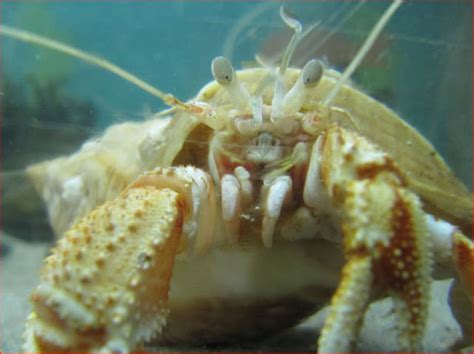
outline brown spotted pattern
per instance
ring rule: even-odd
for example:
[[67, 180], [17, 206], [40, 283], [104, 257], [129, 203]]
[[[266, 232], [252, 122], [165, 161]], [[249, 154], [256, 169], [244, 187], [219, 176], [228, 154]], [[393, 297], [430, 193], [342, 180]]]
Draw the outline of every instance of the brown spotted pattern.
[[417, 197], [405, 188], [402, 175], [392, 159], [366, 140], [337, 126], [334, 126], [327, 131], [323, 148], [322, 175], [323, 182], [332, 198], [335, 207], [341, 210], [342, 227], [344, 235], [344, 251], [348, 263], [343, 267], [341, 283], [331, 301], [332, 309], [323, 330], [319, 345], [321, 351], [331, 351], [350, 347], [357, 333], [354, 329], [359, 328], [372, 288], [394, 297], [395, 314], [398, 318], [401, 347], [406, 350], [419, 348], [425, 325], [429, 296], [431, 261], [432, 256], [428, 244], [426, 227], [420, 203]]

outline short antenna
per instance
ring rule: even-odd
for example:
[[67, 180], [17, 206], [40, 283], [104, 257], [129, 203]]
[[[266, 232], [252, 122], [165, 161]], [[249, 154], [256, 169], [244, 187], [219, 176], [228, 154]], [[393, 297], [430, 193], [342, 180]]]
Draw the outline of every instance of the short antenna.
[[377, 38], [392, 16], [401, 5], [403, 2], [403, 0], [395, 0], [385, 12], [375, 26], [362, 46], [357, 53], [355, 57], [350, 64], [343, 73], [339, 80], [331, 91], [321, 104], [327, 107], [330, 105], [342, 86], [354, 72], [358, 67], [368, 52], [372, 47]]

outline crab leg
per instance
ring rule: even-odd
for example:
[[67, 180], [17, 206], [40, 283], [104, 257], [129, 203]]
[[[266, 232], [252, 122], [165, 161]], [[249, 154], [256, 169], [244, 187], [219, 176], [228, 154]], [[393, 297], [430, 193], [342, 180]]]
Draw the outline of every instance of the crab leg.
[[432, 215], [427, 215], [426, 220], [432, 239], [434, 254], [437, 262], [441, 264], [445, 268], [449, 268], [456, 271], [459, 278], [464, 288], [470, 293], [472, 293], [472, 266], [474, 255], [473, 245], [471, 240], [464, 235], [453, 225], [440, 219], [435, 219]]
[[105, 351], [126, 352], [137, 348], [143, 342], [160, 332], [166, 321], [168, 293], [175, 255], [179, 244], [185, 210], [183, 197], [168, 188], [160, 189], [144, 184], [141, 188], [130, 188], [114, 200], [101, 206], [73, 226], [59, 242], [45, 262], [41, 275], [41, 283], [32, 293], [33, 311], [27, 320], [24, 352]]
[[[442, 220], [436, 220], [429, 215], [427, 219], [435, 249], [436, 260], [445, 268], [456, 271], [457, 277], [452, 284], [449, 293], [449, 301], [452, 313], [461, 327], [465, 340], [459, 345], [472, 345], [472, 282], [473, 272], [472, 268], [474, 257], [474, 248], [471, 240], [464, 235], [454, 226]], [[466, 309], [471, 309], [471, 311], [466, 311]]]
[[348, 352], [350, 349], [361, 325], [362, 315], [365, 311], [369, 298], [372, 283], [371, 260], [369, 257], [353, 257], [347, 261], [342, 271], [342, 279], [335, 294], [333, 296], [331, 302], [331, 312], [323, 328], [318, 344], [318, 351], [322, 353], [329, 352]]
[[452, 276], [456, 277], [450, 289], [449, 296], [450, 307], [454, 316], [461, 327], [466, 339], [471, 338], [471, 341], [466, 340], [465, 345], [472, 344], [472, 312], [465, 309], [472, 309], [472, 268], [474, 257], [474, 248], [471, 240], [460, 232], [457, 227], [447, 222], [440, 219], [436, 219], [428, 214], [426, 218], [433, 245], [435, 260], [442, 268], [445, 272], [448, 271], [448, 276]]
[[393, 298], [399, 329], [400, 345], [402, 350], [419, 349], [426, 322], [429, 294], [431, 263], [431, 251], [427, 243], [428, 233], [423, 211], [417, 197], [404, 187], [404, 183], [397, 168], [387, 155], [361, 137], [340, 127], [333, 126], [328, 129], [321, 150], [321, 158], [320, 175], [324, 189], [329, 196], [334, 208], [339, 211], [342, 224], [344, 252], [347, 262], [343, 269], [341, 282], [331, 301], [331, 309], [319, 339], [319, 350], [323, 352], [350, 350], [359, 330], [369, 298], [372, 289], [382, 290]]
[[472, 267], [474, 259], [474, 251], [472, 241], [457, 230], [452, 234], [453, 246], [453, 259], [459, 278], [454, 281], [450, 289], [449, 296], [449, 301], [452, 312], [454, 316], [460, 325], [465, 339], [460, 345], [472, 346], [472, 336], [473, 332], [472, 321], [472, 300], [473, 296], [472, 279], [473, 276]]
[[[469, 298], [472, 302], [472, 285], [473, 269], [472, 269], [474, 257], [474, 249], [472, 241], [465, 236], [460, 231], [456, 230], [452, 235], [453, 245], [453, 258], [455, 265], [456, 269], [458, 272], [459, 278]], [[471, 324], [472, 327], [472, 321]]]

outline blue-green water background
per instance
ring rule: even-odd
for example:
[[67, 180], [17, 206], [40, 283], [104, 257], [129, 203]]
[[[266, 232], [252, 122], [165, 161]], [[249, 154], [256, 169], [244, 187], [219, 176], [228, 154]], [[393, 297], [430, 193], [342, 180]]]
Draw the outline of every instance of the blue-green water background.
[[[107, 59], [142, 78], [164, 91], [172, 93], [182, 99], [190, 99], [206, 83], [211, 80], [210, 63], [214, 57], [223, 54], [226, 43], [233, 48], [232, 61], [237, 68], [253, 60], [255, 54], [267, 39], [285, 27], [278, 15], [279, 2], [269, 3], [247, 2], [129, 2], [125, 1], [97, 2], [48, 2], [27, 1], [1, 3], [1, 24], [19, 27], [63, 41]], [[392, 57], [386, 75], [377, 78], [393, 92], [388, 104], [432, 142], [466, 184], [472, 185], [472, 2], [460, 1], [416, 1], [404, 4], [396, 14], [384, 32], [393, 42], [389, 49], [380, 52], [380, 58]], [[90, 130], [90, 135], [97, 134], [107, 126], [120, 121], [144, 119], [149, 113], [163, 109], [164, 105], [157, 99], [111, 74], [60, 54], [2, 37], [1, 41], [3, 74], [28, 84], [24, 78], [32, 74], [42, 78], [67, 77], [67, 93], [92, 101], [97, 108], [97, 120], [89, 127], [76, 127]], [[318, 20], [324, 28], [348, 35], [361, 42], [366, 36], [371, 27], [388, 3], [369, 1], [341, 25], [341, 20], [356, 6], [357, 2], [328, 1], [320, 2], [288, 3], [288, 9], [306, 25]], [[235, 40], [229, 43], [232, 32], [243, 18], [250, 18]], [[61, 133], [59, 129], [51, 139], [60, 139]]]

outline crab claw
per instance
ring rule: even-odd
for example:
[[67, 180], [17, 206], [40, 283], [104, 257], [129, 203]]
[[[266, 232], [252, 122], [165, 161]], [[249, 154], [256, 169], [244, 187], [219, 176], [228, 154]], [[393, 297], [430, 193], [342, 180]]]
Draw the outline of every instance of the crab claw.
[[168, 294], [175, 256], [179, 244], [184, 215], [183, 199], [179, 194], [169, 189], [159, 189], [149, 185], [143, 185], [138, 188], [129, 188], [114, 200], [101, 206], [73, 226], [63, 237], [46, 260], [41, 273], [41, 283], [32, 293], [33, 310], [26, 323], [24, 352], [57, 352], [74, 351], [78, 352], [107, 351], [127, 352], [135, 349], [160, 331], [166, 322]]

